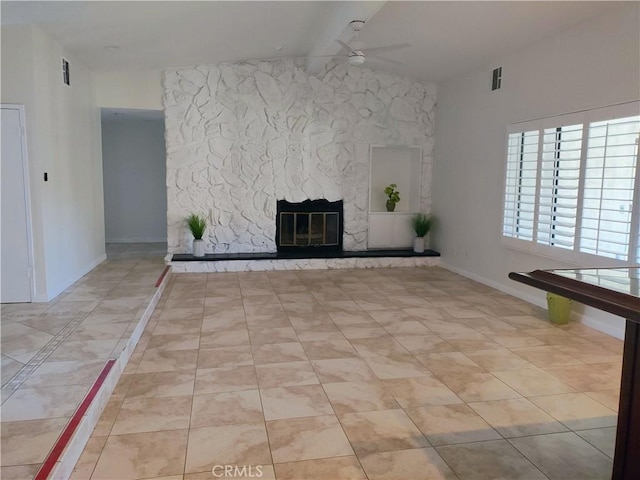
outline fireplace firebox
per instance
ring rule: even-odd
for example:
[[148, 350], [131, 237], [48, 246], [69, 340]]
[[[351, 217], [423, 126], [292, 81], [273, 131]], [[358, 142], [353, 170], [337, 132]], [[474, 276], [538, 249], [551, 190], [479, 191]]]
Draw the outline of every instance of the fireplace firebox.
[[276, 243], [278, 252], [287, 251], [294, 251], [302, 253], [306, 249], [311, 249], [315, 252], [322, 251], [342, 251], [343, 223], [343, 201], [330, 202], [324, 199], [308, 200], [298, 203], [293, 203], [283, 200], [277, 201], [276, 230]]

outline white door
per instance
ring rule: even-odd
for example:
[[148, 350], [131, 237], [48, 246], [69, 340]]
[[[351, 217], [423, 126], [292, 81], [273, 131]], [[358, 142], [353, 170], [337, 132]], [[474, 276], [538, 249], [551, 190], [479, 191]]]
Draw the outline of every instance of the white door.
[[1, 221], [0, 242], [1, 258], [0, 299], [1, 303], [20, 302], [32, 302], [30, 274], [30, 236], [27, 205], [28, 197], [26, 167], [26, 153], [23, 140], [22, 117], [22, 110], [18, 107], [11, 107], [3, 105], [1, 109], [1, 168], [0, 172], [1, 188]]

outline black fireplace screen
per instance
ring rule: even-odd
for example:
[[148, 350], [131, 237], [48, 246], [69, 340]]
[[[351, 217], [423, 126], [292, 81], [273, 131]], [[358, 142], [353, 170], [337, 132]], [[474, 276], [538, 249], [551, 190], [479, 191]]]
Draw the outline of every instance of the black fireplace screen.
[[292, 203], [282, 200], [277, 202], [276, 233], [276, 240], [278, 251], [291, 249], [312, 248], [321, 248], [329, 250], [342, 250], [342, 226], [343, 208], [342, 201], [332, 202], [325, 200], [309, 200], [299, 203]]

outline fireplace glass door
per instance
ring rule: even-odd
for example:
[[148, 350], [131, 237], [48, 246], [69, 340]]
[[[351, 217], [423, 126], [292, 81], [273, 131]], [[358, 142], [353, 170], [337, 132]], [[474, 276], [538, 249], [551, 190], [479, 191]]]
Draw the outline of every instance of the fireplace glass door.
[[335, 212], [280, 212], [280, 227], [279, 237], [281, 246], [298, 246], [302, 247], [315, 246], [333, 246], [338, 245], [339, 241], [338, 233], [339, 225], [339, 214]]

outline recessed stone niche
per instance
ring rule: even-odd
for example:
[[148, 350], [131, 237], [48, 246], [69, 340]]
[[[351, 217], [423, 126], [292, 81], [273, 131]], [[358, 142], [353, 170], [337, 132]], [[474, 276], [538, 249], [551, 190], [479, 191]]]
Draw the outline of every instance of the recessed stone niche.
[[277, 200], [300, 202], [310, 199], [344, 200], [343, 249], [362, 250], [367, 248], [369, 193], [369, 149], [371, 144], [408, 145], [422, 147], [420, 210], [430, 211], [432, 154], [436, 92], [435, 85], [340, 63], [331, 62], [319, 77], [307, 75], [301, 60], [284, 59], [278, 61], [200, 66], [166, 71], [164, 75], [167, 157], [168, 245], [170, 254], [191, 252], [191, 237], [183, 221], [191, 212], [208, 216], [210, 226], [204, 239], [209, 253], [240, 252], [275, 252], [275, 221]]

